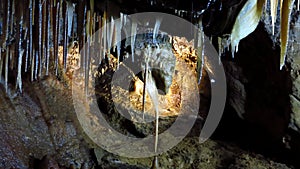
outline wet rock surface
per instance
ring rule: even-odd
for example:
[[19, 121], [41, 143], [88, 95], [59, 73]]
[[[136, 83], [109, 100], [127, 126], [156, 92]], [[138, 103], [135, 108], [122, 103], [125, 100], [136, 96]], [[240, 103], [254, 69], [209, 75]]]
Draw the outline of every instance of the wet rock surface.
[[[245, 168], [250, 169], [258, 169], [256, 168], [265, 169], [270, 168], [287, 169], [291, 168], [286, 165], [275, 162], [260, 155], [253, 154], [242, 150], [233, 145], [226, 143], [218, 141], [213, 141], [209, 140], [203, 144], [199, 144], [198, 137], [188, 137], [183, 140], [180, 144], [168, 151], [158, 156], [158, 160], [159, 164], [162, 168], [179, 168], [183, 169], [200, 168], [214, 169], [217, 168], [229, 168], [234, 169], [238, 168], [243, 169]], [[95, 154], [97, 158], [99, 166], [105, 169], [116, 168], [128, 168], [143, 169], [150, 168], [153, 162], [153, 158], [135, 159], [131, 159], [113, 155], [106, 152], [100, 149], [95, 149]]]
[[[86, 163], [91, 165], [89, 149], [86, 142], [82, 141], [84, 140], [76, 123], [76, 117], [73, 110], [71, 96], [67, 89], [55, 78], [50, 77], [40, 83], [27, 83], [22, 94], [8, 97], [1, 86], [1, 100], [1, 126], [1, 151], [0, 168], [48, 168], [62, 166], [69, 167], [72, 163], [78, 168]], [[44, 156], [52, 156], [50, 161]], [[36, 162], [40, 160], [42, 162]]]

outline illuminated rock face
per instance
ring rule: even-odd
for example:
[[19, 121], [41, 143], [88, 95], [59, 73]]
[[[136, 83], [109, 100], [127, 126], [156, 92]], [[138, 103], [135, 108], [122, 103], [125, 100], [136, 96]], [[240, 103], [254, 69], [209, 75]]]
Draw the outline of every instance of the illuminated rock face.
[[149, 71], [151, 71], [157, 88], [161, 94], [167, 94], [172, 83], [175, 66], [176, 59], [174, 55], [170, 38], [167, 34], [163, 35], [164, 34], [159, 34], [157, 38], [153, 40], [153, 33], [147, 34], [139, 34], [136, 39], [135, 54], [139, 59], [140, 66], [142, 71], [142, 80], [144, 80], [145, 61], [147, 61]]

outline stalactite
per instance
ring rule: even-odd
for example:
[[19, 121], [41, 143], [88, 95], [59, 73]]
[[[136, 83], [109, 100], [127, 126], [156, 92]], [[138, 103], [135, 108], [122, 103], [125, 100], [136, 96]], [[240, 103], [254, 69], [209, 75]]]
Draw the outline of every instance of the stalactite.
[[277, 14], [278, 0], [271, 0], [271, 11], [272, 25], [272, 33], [274, 36], [275, 25]]
[[93, 14], [92, 22], [93, 20], [92, 25], [92, 37], [94, 37], [93, 41], [92, 42], [94, 45], [96, 38], [94, 35], [95, 35], [96, 27], [96, 22], [97, 16], [96, 18], [96, 13]]
[[202, 71], [204, 67], [204, 35], [202, 23], [202, 19], [199, 19], [198, 26], [198, 33], [197, 38], [198, 36], [197, 43], [197, 74], [198, 82], [200, 85], [200, 82], [202, 78]]
[[2, 80], [2, 76], [3, 64], [3, 60], [4, 60], [2, 56], [2, 49], [0, 45], [0, 83]]
[[[100, 52], [102, 48], [102, 37], [103, 39], [102, 35], [103, 37], [103, 32], [102, 31], [98, 31], [98, 42], [100, 51], [96, 53], [100, 54], [99, 55], [99, 64], [100, 66], [103, 57], [102, 54], [102, 52]], [[98, 16], [98, 26], [100, 30], [103, 29], [102, 26], [102, 17], [100, 16]]]
[[142, 108], [143, 106], [142, 113], [143, 113], [142, 115], [143, 121], [145, 118], [145, 113], [146, 97], [147, 85], [148, 81], [147, 83], [148, 75], [148, 65], [149, 61], [148, 60], [151, 54], [150, 53], [151, 49], [150, 51], [150, 48], [148, 44], [146, 51], [147, 51], [147, 56], [145, 58], [145, 62], [144, 77], [143, 93]]
[[162, 18], [156, 18], [155, 24], [153, 32], [153, 43], [156, 43], [156, 37], [159, 31], [159, 29], [161, 24]]
[[43, 68], [45, 67], [44, 63], [45, 64], [47, 56], [47, 43], [46, 45], [47, 41], [46, 42], [47, 35], [46, 37], [47, 31], [47, 6], [48, 4], [46, 0], [42, 2], [43, 7], [43, 11], [42, 18], [43, 16], [42, 26], [42, 56], [40, 56], [40, 64], [39, 77], [41, 77], [43, 72]]
[[4, 86], [7, 93], [8, 87], [8, 65], [9, 55], [10, 49], [9, 44], [7, 44], [9, 40], [10, 28], [9, 30], [10, 22], [10, 17], [11, 13], [10, 9], [11, 7], [10, 0], [8, 0], [7, 7], [6, 26], [6, 38], [5, 36], [6, 42], [6, 49], [5, 64], [5, 68], [4, 72], [5, 74], [4, 78], [5, 78], [4, 82]]
[[280, 17], [281, 25], [280, 23], [281, 28], [281, 32], [280, 36], [281, 42], [281, 46], [280, 63], [280, 68], [281, 70], [285, 63], [285, 61], [286, 56], [288, 41], [289, 33], [289, 29], [290, 23], [289, 25], [290, 20], [290, 16], [293, 8], [294, 0], [283, 0], [283, 2], [281, 10], [281, 19]]
[[67, 68], [67, 64], [68, 48], [68, 32], [69, 28], [67, 27], [69, 27], [68, 22], [68, 16], [69, 14], [67, 10], [68, 10], [67, 2], [63, 2], [63, 13], [62, 11], [63, 15], [63, 38], [64, 36], [63, 41], [63, 72], [65, 73]]
[[60, 5], [61, 7], [61, 2], [57, 2], [56, 9], [56, 14], [55, 29], [55, 37], [54, 48], [55, 64], [55, 73], [57, 77], [58, 74], [58, 47], [59, 40], [60, 28], [60, 20], [61, 12]]
[[8, 66], [10, 51], [10, 47], [8, 46], [6, 47], [6, 51], [5, 66], [5, 80], [4, 84], [6, 92], [8, 91]]
[[90, 63], [90, 58], [92, 58], [88, 56], [90, 56], [90, 49], [89, 51], [90, 45], [90, 37], [87, 37], [87, 50], [85, 50], [86, 54], [86, 58], [85, 71], [84, 70], [85, 74], [85, 93], [87, 97], [88, 95], [89, 81]]
[[[85, 66], [86, 60], [86, 56], [85, 52], [83, 52], [81, 55], [81, 66], [82, 64], [81, 68], [83, 69], [81, 69], [84, 73], [85, 68], [86, 64]], [[86, 27], [87, 26], [83, 26], [83, 30], [82, 34], [83, 38], [83, 42], [81, 43], [85, 44], [86, 40]], [[88, 24], [87, 23], [86, 15], [87, 11], [87, 8], [85, 4], [84, 11], [83, 21], [84, 25]], [[83, 51], [87, 50], [86, 49], [87, 47], [88, 46], [84, 45], [85, 50], [84, 48]]]
[[29, 55], [30, 51], [30, 47], [29, 49], [30, 44], [29, 46], [30, 42], [29, 38], [27, 38], [26, 45], [26, 52], [25, 56], [26, 54], [25, 59], [25, 66], [24, 70], [25, 68], [24, 72], [27, 72], [28, 68], [28, 59], [30, 56], [29, 57], [30, 53]]
[[154, 79], [152, 77], [151, 72], [149, 72], [147, 77], [144, 78], [147, 78], [147, 91], [150, 96], [151, 99], [155, 108], [155, 133], [154, 150], [156, 154], [158, 151], [158, 138], [159, 130], [158, 132], [159, 122], [159, 106], [158, 93], [157, 88], [155, 84]]
[[218, 47], [219, 61], [219, 65], [221, 62], [221, 58], [223, 51], [222, 42], [222, 38], [220, 37], [218, 37]]
[[46, 76], [50, 75], [49, 74], [49, 70], [50, 54], [50, 41], [51, 33], [53, 29], [51, 22], [52, 22], [52, 0], [47, 5], [47, 15], [48, 13], [47, 20], [47, 28], [48, 28], [47, 32], [47, 36], [46, 51], [47, 51], [46, 58]]
[[19, 24], [19, 36], [20, 36], [18, 41], [19, 41], [18, 47], [19, 45], [18, 52], [19, 50], [18, 65], [17, 77], [16, 90], [18, 86], [20, 92], [22, 93], [22, 79], [21, 75], [22, 71], [22, 61], [24, 50], [22, 48], [22, 39], [23, 23], [23, 15], [21, 12], [21, 20]]
[[120, 20], [116, 20], [114, 23], [113, 31], [112, 34], [113, 34], [112, 39], [112, 47], [114, 54], [116, 52], [117, 44], [117, 33], [118, 35], [117, 30], [118, 29], [117, 26], [119, 25], [117, 25], [119, 21]]
[[132, 23], [131, 28], [131, 48], [132, 58], [132, 62], [134, 62], [134, 57], [135, 43], [136, 36], [137, 30], [137, 23], [133, 18], [131, 25]]
[[38, 73], [39, 65], [40, 57], [39, 52], [36, 52], [35, 57], [35, 69], [34, 76], [34, 80], [37, 80], [38, 78]]
[[121, 20], [117, 20], [115, 24], [115, 38], [116, 36], [115, 41], [117, 42], [115, 42], [116, 44], [115, 45], [117, 49], [117, 56], [118, 62], [117, 69], [119, 69], [119, 65], [121, 52], [121, 38], [122, 24]]
[[112, 45], [113, 36], [114, 28], [114, 20], [112, 16], [111, 17], [111, 21], [107, 30], [107, 36], [108, 34], [107, 41], [107, 50], [108, 54], [107, 55], [108, 59], [110, 59], [110, 52]]
[[74, 18], [75, 4], [71, 3], [72, 2], [67, 1], [67, 13], [68, 17], [67, 15], [68, 25], [69, 25], [68, 28], [67, 33], [68, 31], [68, 36], [71, 37], [72, 31], [72, 27]]
[[35, 58], [37, 64], [38, 62], [39, 64], [39, 59], [40, 61], [40, 65], [37, 65], [36, 63], [35, 79], [37, 79], [38, 70], [40, 67], [40, 74], [41, 72], [42, 65], [41, 61], [42, 55], [42, 50], [43, 46], [42, 42], [43, 28], [42, 29], [43, 21], [43, 10], [42, 6], [43, 8], [42, 0], [39, 0], [39, 5], [38, 3], [39, 8], [38, 13], [39, 13], [38, 28], [39, 31], [38, 36], [38, 58]]
[[103, 46], [102, 50], [103, 54], [102, 52], [103, 59], [105, 59], [106, 50], [106, 46], [107, 32], [107, 25], [106, 27], [107, 23], [106, 25], [107, 20], [106, 11], [104, 11], [102, 22], [102, 27], [103, 25], [102, 30], [103, 42]]
[[[30, 56], [26, 57], [26, 63], [28, 62], [28, 57], [29, 59], [29, 63], [30, 63], [33, 57], [33, 23], [34, 25], [33, 19], [34, 15], [33, 10], [33, 6], [34, 6], [33, 4], [34, 0], [30, 0], [29, 3], [29, 55]], [[25, 72], [27, 72], [28, 68], [28, 64], [25, 65]]]
[[35, 80], [34, 79], [35, 65], [35, 57], [37, 52], [33, 49], [33, 53], [34, 55], [31, 60], [31, 81]]
[[234, 56], [234, 52], [238, 52], [238, 47], [240, 40], [244, 38], [254, 31], [256, 28], [262, 15], [263, 7], [264, 3], [265, 5], [265, 0], [250, 0], [246, 2], [246, 3], [239, 13], [236, 19], [233, 27], [231, 33], [231, 50], [233, 58]]
[[90, 38], [91, 34], [91, 14], [89, 9], [87, 12], [87, 16], [86, 20], [87, 20], [86, 28], [87, 38]]
[[92, 15], [91, 17], [91, 13], [90, 9], [87, 13], [87, 19], [86, 17], [87, 22], [86, 26], [87, 38], [87, 43], [86, 43], [84, 52], [85, 54], [85, 62], [86, 60], [84, 70], [85, 73], [84, 75], [85, 83], [85, 91], [86, 97], [88, 94], [89, 80], [89, 76], [90, 60], [90, 46], [91, 40], [90, 42], [91, 38], [91, 26], [92, 28], [91, 22], [92, 18], [91, 20]]
[[11, 16], [10, 29], [10, 36], [11, 36], [9, 40], [10, 49], [9, 52], [9, 70], [13, 70], [14, 69], [15, 59], [14, 54], [16, 49], [15, 46], [14, 41], [12, 41], [12, 38], [15, 34], [16, 33], [14, 27], [15, 29], [15, 18], [16, 14], [15, 9], [15, 0], [12, 0], [11, 10], [11, 14], [10, 18]]
[[122, 15], [124, 16], [123, 19], [124, 17], [123, 22], [125, 26], [127, 22], [127, 15], [126, 14]]

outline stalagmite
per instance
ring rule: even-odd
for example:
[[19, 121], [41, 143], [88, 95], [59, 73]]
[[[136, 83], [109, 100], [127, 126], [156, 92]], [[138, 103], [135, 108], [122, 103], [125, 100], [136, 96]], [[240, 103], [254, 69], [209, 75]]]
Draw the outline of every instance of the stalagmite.
[[152, 164], [151, 169], [159, 169], [160, 167], [159, 168], [158, 158], [159, 157], [155, 156], [152, 162]]
[[134, 56], [135, 42], [137, 30], [137, 23], [133, 18], [131, 28], [131, 38], [130, 36], [131, 40], [131, 48], [132, 58], [132, 62], [134, 62]]

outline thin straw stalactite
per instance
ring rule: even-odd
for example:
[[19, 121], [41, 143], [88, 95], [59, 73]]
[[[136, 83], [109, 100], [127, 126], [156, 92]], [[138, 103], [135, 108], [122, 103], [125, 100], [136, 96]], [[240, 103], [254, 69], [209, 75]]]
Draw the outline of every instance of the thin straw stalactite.
[[39, 14], [38, 17], [39, 18], [38, 21], [38, 43], [39, 41], [38, 46], [39, 46], [38, 49], [38, 54], [35, 59], [36, 63], [35, 71], [35, 75], [34, 76], [36, 80], [38, 77], [38, 71], [40, 68], [40, 72], [41, 74], [42, 63], [39, 63], [39, 61], [41, 61], [43, 48], [42, 44], [43, 38], [42, 40], [43, 30], [42, 26], [43, 24], [43, 7], [42, 0], [39, 0], [39, 2], [38, 7], [39, 5], [38, 14]]
[[47, 35], [46, 40], [47, 38], [46, 45], [46, 76], [50, 75], [49, 74], [49, 70], [50, 54], [50, 40], [52, 29], [53, 27], [51, 25], [52, 19], [51, 15], [52, 17], [52, 0], [49, 2], [51, 3], [47, 3], [47, 13], [46, 11], [47, 15]]
[[57, 77], [58, 73], [58, 45], [59, 41], [60, 25], [59, 19], [60, 21], [60, 7], [61, 3], [62, 2], [58, 1], [56, 7], [55, 25], [55, 34], [54, 39], [55, 37], [54, 44], [54, 51], [55, 67], [55, 74]]
[[6, 52], [5, 61], [4, 80], [5, 78], [4, 82], [4, 86], [7, 93], [8, 89], [8, 66], [9, 54], [10, 48], [8, 42], [9, 44], [9, 40], [10, 28], [9, 30], [10, 23], [10, 19], [11, 11], [10, 13], [11, 9], [10, 11], [11, 5], [10, 0], [8, 0], [7, 7], [6, 26]]
[[62, 11], [63, 23], [64, 27], [63, 28], [63, 38], [64, 36], [63, 41], [63, 69], [65, 73], [67, 68], [67, 63], [68, 47], [67, 49], [68, 43], [68, 17], [67, 6], [67, 2], [63, 1], [63, 6], [62, 4], [63, 9]]

